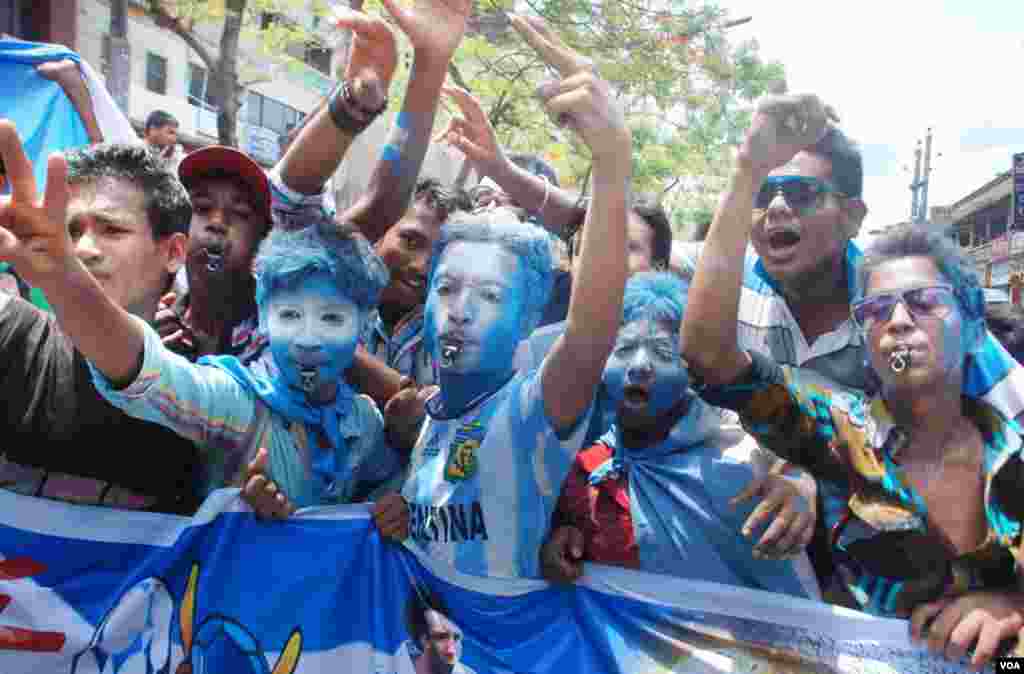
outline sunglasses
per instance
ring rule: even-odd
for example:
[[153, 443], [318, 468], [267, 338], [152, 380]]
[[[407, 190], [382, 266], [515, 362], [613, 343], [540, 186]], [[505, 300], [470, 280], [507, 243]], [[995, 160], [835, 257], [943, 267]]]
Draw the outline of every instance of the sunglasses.
[[952, 312], [956, 305], [956, 299], [951, 286], [938, 284], [907, 289], [895, 292], [874, 294], [863, 298], [853, 303], [851, 311], [853, 320], [862, 330], [869, 331], [878, 324], [889, 320], [896, 305], [901, 301], [915, 321], [924, 318], [944, 318]]
[[841, 197], [846, 196], [829, 183], [814, 177], [806, 176], [774, 176], [766, 179], [755, 196], [754, 207], [756, 211], [767, 211], [773, 200], [781, 194], [789, 208], [799, 217], [811, 215], [821, 208], [826, 195], [833, 194]]

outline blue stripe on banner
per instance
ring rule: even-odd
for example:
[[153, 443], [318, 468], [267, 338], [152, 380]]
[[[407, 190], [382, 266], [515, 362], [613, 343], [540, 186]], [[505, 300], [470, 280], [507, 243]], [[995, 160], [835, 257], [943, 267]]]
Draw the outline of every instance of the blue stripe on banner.
[[[537, 581], [472, 578], [377, 537], [365, 506], [311, 509], [286, 522], [260, 521], [238, 504], [235, 490], [214, 493], [194, 519], [73, 506], [0, 492], [0, 607], [0, 670], [6, 674], [175, 672], [183, 661], [191, 662], [194, 674], [308, 674], [327, 671], [385, 674], [411, 673], [420, 650], [405, 618], [427, 604], [463, 635], [457, 671], [494, 674], [514, 672], [671, 672], [737, 671], [741, 665], [765, 672], [781, 665], [763, 647], [787, 654], [786, 671], [898, 671], [902, 673], [960, 671], [909, 643], [905, 621], [883, 619], [778, 594], [606, 567], [590, 566], [577, 586], [551, 587]], [[152, 530], [153, 544], [144, 542], [143, 523]]]

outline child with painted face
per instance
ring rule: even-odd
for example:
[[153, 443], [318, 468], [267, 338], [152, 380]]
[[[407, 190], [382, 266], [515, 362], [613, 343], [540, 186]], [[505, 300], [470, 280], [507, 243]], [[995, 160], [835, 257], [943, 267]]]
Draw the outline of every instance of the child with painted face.
[[[817, 585], [805, 556], [796, 560], [766, 559], [774, 549], [788, 553], [800, 549], [801, 538], [813, 531], [813, 516], [803, 499], [782, 475], [767, 474], [766, 464], [752, 439], [725, 413], [704, 403], [690, 387], [687, 366], [680, 355], [679, 334], [688, 284], [671, 273], [643, 272], [630, 277], [625, 290], [623, 317], [616, 344], [604, 370], [603, 390], [616, 414], [614, 424], [598, 443], [579, 453], [564, 484], [552, 522], [552, 532], [540, 554], [545, 578], [558, 582], [572, 582], [580, 576], [584, 560], [807, 597], [817, 597]], [[773, 484], [764, 503], [769, 512], [779, 506], [775, 521], [761, 537], [748, 508], [737, 507], [740, 488], [753, 480]]]
[[[743, 254], [750, 236], [752, 201], [767, 177], [824, 136], [829, 126], [828, 109], [814, 96], [770, 97], [759, 104], [738, 157], [731, 185], [716, 214], [689, 293], [690, 304], [682, 329], [684, 354], [703, 383], [701, 394], [707, 402], [739, 411], [745, 426], [765, 447], [811, 471], [827, 493], [838, 494], [839, 509], [826, 505], [824, 515], [838, 569], [831, 586], [852, 606], [874, 614], [910, 616], [912, 636], [928, 640], [929, 647], [956, 661], [973, 647], [972, 665], [980, 668], [991, 659], [1003, 641], [1016, 636], [1024, 621], [1024, 601], [1015, 559], [1021, 559], [1024, 505], [1019, 486], [1024, 478], [1021, 427], [983, 399], [970, 395], [978, 368], [986, 368], [983, 297], [971, 264], [943, 233], [920, 227], [901, 228], [874, 240], [858, 268], [851, 313], [865, 346], [867, 373], [877, 381], [877, 395], [832, 391], [807, 381], [800, 371], [738, 346], [736, 313], [743, 281]], [[818, 201], [826, 204], [840, 197], [819, 193]]]
[[554, 508], [557, 492], [581, 443], [593, 397], [614, 341], [626, 276], [625, 250], [631, 137], [607, 84], [598, 78], [587, 61], [570, 51], [543, 23], [512, 16], [512, 24], [565, 79], [544, 85], [538, 93], [553, 116], [575, 130], [590, 147], [593, 158], [593, 199], [584, 228], [581, 256], [565, 331], [538, 370], [516, 373], [512, 361], [517, 346], [537, 325], [551, 291], [553, 266], [547, 233], [502, 209], [451, 218], [434, 250], [425, 314], [425, 343], [438, 367], [439, 392], [427, 401], [427, 417], [411, 457], [410, 476], [400, 492], [377, 500], [373, 519], [384, 536], [399, 540], [408, 538], [430, 556], [469, 574], [512, 577], [539, 577], [538, 549]]
[[340, 376], [350, 364], [363, 321], [387, 281], [387, 271], [360, 234], [331, 224], [294, 231], [276, 230], [263, 242], [256, 260], [257, 292], [261, 329], [269, 335], [270, 350], [264, 359], [247, 370], [235, 356], [210, 357], [193, 363], [167, 349], [153, 328], [112, 302], [76, 256], [65, 221], [67, 207], [66, 160], [54, 156], [44, 201], [38, 202], [26, 187], [19, 195], [17, 214], [0, 233], [0, 254], [30, 271], [52, 297], [59, 322], [89, 362], [98, 392], [129, 415], [165, 426], [196, 443], [204, 454], [203, 486], [208, 490], [237, 483], [258, 446], [269, 450], [269, 474], [295, 506], [346, 502], [397, 472], [399, 459], [384, 443], [382, 418], [370, 398], [356, 395]]

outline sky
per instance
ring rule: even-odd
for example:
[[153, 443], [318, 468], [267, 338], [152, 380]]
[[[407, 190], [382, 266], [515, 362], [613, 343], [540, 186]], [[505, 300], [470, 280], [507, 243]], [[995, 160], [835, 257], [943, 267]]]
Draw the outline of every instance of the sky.
[[909, 219], [915, 143], [932, 127], [934, 136], [929, 206], [953, 204], [1010, 167], [1012, 152], [1024, 152], [1024, 4], [1019, 0], [863, 0], [856, 2], [829, 0], [790, 0], [784, 3], [766, 3], [761, 0], [718, 0], [733, 18], [752, 16], [753, 22], [729, 30], [730, 40], [757, 39], [762, 57], [784, 63], [790, 93], [814, 93], [836, 108], [841, 118], [840, 127], [862, 147], [865, 175], [864, 196], [869, 212], [861, 231], [863, 236], [872, 230]]

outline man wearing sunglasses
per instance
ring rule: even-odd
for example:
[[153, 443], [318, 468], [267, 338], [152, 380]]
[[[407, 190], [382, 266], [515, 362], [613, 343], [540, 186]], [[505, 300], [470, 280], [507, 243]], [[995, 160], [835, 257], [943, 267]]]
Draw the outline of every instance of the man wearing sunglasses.
[[[748, 217], [760, 204], [770, 219], [772, 208], [792, 209], [785, 190], [795, 182], [807, 182], [810, 192], [794, 198], [806, 208], [817, 200], [820, 213], [841, 197], [808, 181], [783, 180], [779, 168], [809, 163], [807, 150], [829, 133], [829, 110], [815, 97], [783, 97], [761, 102], [739, 155], [730, 190], [716, 215], [692, 285], [682, 333], [684, 356], [703, 383], [701, 394], [711, 404], [734, 409], [761, 444], [814, 474], [827, 498], [823, 515], [838, 568], [834, 580], [855, 608], [882, 615], [910, 616], [913, 636], [927, 638], [931, 648], [957, 660], [973, 647], [972, 664], [981, 667], [1021, 629], [1024, 598], [1018, 591], [1014, 556], [1020, 554], [1024, 504], [1018, 492], [1023, 473], [1021, 428], [975, 390], [975, 361], [987, 357], [983, 299], [976, 279], [954, 245], [939, 233], [916, 229], [895, 232], [875, 242], [853, 271], [851, 323], [864, 349], [869, 393], [832, 390], [803, 368], [790, 367], [742, 343], [736, 312], [746, 279], [740, 260], [761, 219]], [[779, 254], [767, 263], [783, 266], [789, 261]], [[761, 193], [766, 185], [776, 193], [769, 198]]]

